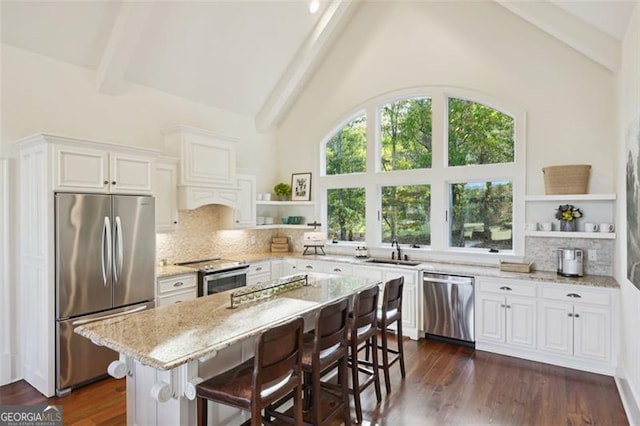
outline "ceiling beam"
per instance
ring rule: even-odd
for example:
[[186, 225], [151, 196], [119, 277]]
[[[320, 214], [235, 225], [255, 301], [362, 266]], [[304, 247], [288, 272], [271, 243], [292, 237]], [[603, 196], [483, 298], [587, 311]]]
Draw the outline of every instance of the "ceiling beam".
[[134, 49], [141, 34], [153, 2], [122, 2], [120, 10], [98, 68], [96, 76], [96, 85], [99, 92], [111, 95], [118, 94], [122, 87], [124, 76]]
[[612, 37], [570, 13], [546, 1], [516, 1], [494, 0], [499, 4], [530, 23], [534, 25], [596, 62], [613, 72], [617, 72], [620, 68], [621, 54], [621, 44]]
[[267, 131], [277, 125], [317, 66], [320, 60], [331, 45], [338, 37], [344, 27], [360, 4], [360, 0], [350, 1], [333, 1], [329, 3], [325, 11], [313, 30], [304, 42], [274, 87], [256, 116], [255, 121], [258, 131]]

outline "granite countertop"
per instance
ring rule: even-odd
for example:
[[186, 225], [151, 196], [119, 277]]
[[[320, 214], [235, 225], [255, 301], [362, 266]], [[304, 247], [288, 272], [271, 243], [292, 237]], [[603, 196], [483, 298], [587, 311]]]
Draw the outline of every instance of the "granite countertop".
[[[289, 258], [335, 262], [375, 267], [385, 267], [403, 268], [433, 273], [468, 275], [478, 277], [482, 276], [498, 278], [526, 280], [551, 283], [610, 288], [619, 288], [619, 283], [611, 276], [588, 275], [578, 278], [562, 277], [551, 271], [535, 271], [528, 273], [505, 272], [500, 270], [498, 266], [477, 265], [415, 260], [421, 262], [418, 266], [395, 265], [375, 264], [367, 263], [367, 259], [358, 259], [354, 257], [335, 255], [305, 255], [288, 252], [284, 253], [259, 253], [225, 256], [231, 260], [250, 262]], [[159, 278], [187, 273], [197, 273], [196, 269], [181, 266], [169, 265], [157, 267], [157, 277]]]
[[99, 344], [131, 357], [156, 369], [169, 370], [193, 360], [215, 356], [217, 351], [250, 337], [277, 323], [299, 315], [305, 315], [331, 302], [353, 294], [360, 289], [379, 284], [377, 281], [364, 278], [331, 275], [318, 273], [308, 273], [309, 285], [266, 299], [246, 304], [234, 309], [229, 308], [231, 291], [224, 292], [134, 314], [95, 322], [77, 327], [75, 332]]
[[615, 278], [609, 276], [589, 275], [577, 278], [562, 277], [551, 271], [534, 271], [530, 273], [504, 272], [497, 266], [475, 265], [456, 263], [425, 261], [415, 260], [422, 262], [416, 266], [374, 264], [368, 263], [366, 259], [358, 259], [354, 257], [333, 255], [305, 255], [290, 253], [258, 253], [233, 256], [228, 257], [233, 260], [243, 260], [250, 262], [273, 259], [290, 258], [336, 262], [375, 267], [385, 267], [404, 268], [414, 270], [420, 270], [430, 273], [457, 274], [479, 277], [481, 276], [498, 278], [528, 280], [550, 283], [612, 288], [620, 288]]

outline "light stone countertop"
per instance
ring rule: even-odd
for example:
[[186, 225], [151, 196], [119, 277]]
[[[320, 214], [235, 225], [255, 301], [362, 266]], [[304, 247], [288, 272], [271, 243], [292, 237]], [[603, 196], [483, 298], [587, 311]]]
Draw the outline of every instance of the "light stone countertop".
[[244, 260], [248, 262], [255, 262], [263, 260], [289, 258], [338, 262], [375, 267], [382, 267], [405, 268], [413, 270], [420, 270], [430, 273], [436, 273], [473, 276], [478, 277], [483, 276], [488, 277], [525, 280], [549, 283], [611, 288], [619, 288], [619, 284], [613, 277], [607, 276], [590, 275], [578, 278], [561, 277], [554, 272], [546, 271], [534, 271], [530, 273], [502, 272], [497, 266], [488, 266], [415, 260], [422, 262], [416, 266], [373, 264], [367, 263], [366, 259], [358, 259], [354, 257], [333, 255], [304, 255], [292, 253], [260, 253], [231, 256], [227, 258], [234, 260]]
[[144, 364], [160, 370], [169, 370], [188, 362], [201, 358], [213, 357], [217, 351], [258, 334], [269, 327], [295, 316], [308, 314], [333, 301], [352, 295], [359, 290], [380, 283], [371, 279], [316, 273], [308, 273], [309, 285], [266, 299], [246, 304], [234, 309], [229, 308], [231, 291], [224, 292], [134, 314], [99, 321], [77, 327], [75, 332], [99, 344], [131, 357]]
[[182, 274], [197, 273], [197, 269], [187, 267], [183, 266], [171, 265], [167, 265], [165, 266], [158, 266], [156, 270], [156, 274], [157, 278], [161, 278], [180, 275]]

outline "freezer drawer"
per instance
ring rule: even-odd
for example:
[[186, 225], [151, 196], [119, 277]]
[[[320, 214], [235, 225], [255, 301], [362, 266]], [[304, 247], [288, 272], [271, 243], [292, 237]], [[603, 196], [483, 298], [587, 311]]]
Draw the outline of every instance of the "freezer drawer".
[[426, 334], [469, 342], [475, 342], [474, 329], [474, 278], [468, 277], [425, 273], [423, 277], [424, 319], [424, 326]]
[[74, 329], [80, 325], [114, 316], [125, 315], [151, 308], [154, 306], [153, 302], [146, 304], [142, 304], [82, 317], [56, 322], [56, 394], [60, 396], [65, 394], [73, 388], [103, 377], [107, 375], [107, 367], [113, 361], [118, 359], [119, 354], [105, 347], [96, 345], [86, 338], [74, 333]]

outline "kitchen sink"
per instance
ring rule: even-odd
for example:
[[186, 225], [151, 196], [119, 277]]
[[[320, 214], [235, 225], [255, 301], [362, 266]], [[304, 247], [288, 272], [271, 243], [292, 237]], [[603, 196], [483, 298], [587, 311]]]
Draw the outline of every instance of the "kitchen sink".
[[423, 262], [415, 261], [403, 260], [387, 259], [373, 258], [366, 261], [367, 263], [384, 264], [396, 265], [409, 266], [416, 266], [421, 264]]

